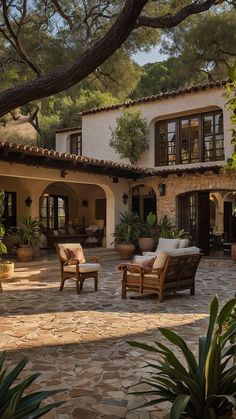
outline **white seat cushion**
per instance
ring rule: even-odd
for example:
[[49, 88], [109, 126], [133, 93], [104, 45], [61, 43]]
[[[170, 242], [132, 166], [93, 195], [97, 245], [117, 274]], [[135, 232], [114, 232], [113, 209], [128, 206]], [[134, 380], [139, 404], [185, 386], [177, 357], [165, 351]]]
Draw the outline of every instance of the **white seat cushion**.
[[[100, 264], [96, 263], [84, 263], [79, 265], [79, 272], [83, 273], [88, 272], [98, 272], [100, 269]], [[77, 272], [76, 271], [76, 265], [65, 265], [64, 268], [64, 272], [73, 273]]]
[[175, 239], [159, 238], [159, 240], [158, 245], [156, 250], [166, 250], [175, 249], [179, 247], [180, 239]]
[[182, 248], [174, 249], [166, 251], [167, 254], [171, 256], [180, 256], [190, 254], [195, 254], [200, 252], [200, 249], [194, 246], [192, 247]]

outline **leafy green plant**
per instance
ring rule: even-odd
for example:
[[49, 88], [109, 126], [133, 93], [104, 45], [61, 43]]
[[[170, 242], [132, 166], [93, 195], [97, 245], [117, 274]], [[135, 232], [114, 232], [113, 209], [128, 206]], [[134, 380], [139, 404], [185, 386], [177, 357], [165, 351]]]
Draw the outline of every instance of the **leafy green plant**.
[[236, 365], [233, 365], [232, 360], [236, 353], [236, 347], [235, 343], [231, 343], [231, 339], [236, 333], [236, 319], [232, 322], [227, 330], [224, 329], [224, 323], [232, 311], [236, 306], [236, 298], [232, 299], [225, 304], [219, 312], [219, 303], [216, 295], [211, 303], [208, 329], [206, 335], [199, 337], [199, 348], [198, 361], [195, 357], [185, 341], [177, 334], [165, 328], [158, 329], [164, 337], [182, 353], [185, 360], [185, 366], [169, 348], [159, 342], [155, 342], [153, 346], [133, 341], [128, 343], [132, 346], [151, 352], [158, 354], [158, 363], [148, 363], [147, 365], [153, 368], [154, 372], [151, 380], [142, 381], [152, 387], [151, 391], [136, 392], [136, 394], [143, 395], [152, 395], [159, 396], [145, 405], [155, 405], [167, 401], [172, 402], [172, 407], [170, 413], [170, 419], [179, 419], [180, 417], [212, 419], [220, 418], [223, 415], [230, 413], [236, 404]]
[[165, 215], [162, 220], [158, 223], [157, 224], [157, 228], [158, 236], [162, 238], [177, 238], [184, 239], [191, 238], [191, 237], [188, 232], [187, 232], [183, 229], [179, 230], [174, 227], [171, 222], [166, 215]]
[[116, 121], [116, 125], [115, 129], [110, 128], [112, 134], [110, 142], [110, 146], [118, 153], [121, 158], [128, 158], [132, 164], [136, 163], [143, 153], [149, 148], [147, 136], [149, 131], [146, 120], [143, 118], [141, 118], [141, 112], [138, 110], [125, 110], [122, 114]]
[[117, 224], [115, 228], [115, 232], [113, 234], [114, 240], [114, 244], [117, 245], [121, 243], [135, 243], [137, 240], [139, 236], [140, 226], [140, 218], [134, 213], [130, 211], [126, 211], [128, 212], [120, 213], [120, 219], [118, 224]]
[[2, 222], [2, 219], [4, 211], [4, 199], [5, 195], [3, 190], [0, 190], [0, 261], [1, 259], [1, 255], [7, 253], [7, 249], [5, 245], [2, 241], [3, 238], [5, 233], [5, 229]]
[[147, 225], [152, 228], [155, 226], [157, 218], [155, 213], [149, 212], [149, 214], [147, 216]]
[[39, 218], [30, 216], [28, 217], [23, 217], [21, 221], [21, 227], [15, 227], [11, 229], [11, 234], [12, 234], [18, 239], [18, 243], [21, 245], [27, 245], [32, 246], [37, 245], [40, 239], [39, 238], [38, 232], [39, 224], [38, 219]]
[[156, 231], [155, 227], [156, 221], [156, 214], [155, 214], [151, 212], [147, 215], [147, 217], [146, 221], [143, 221], [140, 217], [139, 220], [139, 224], [138, 228], [139, 230], [138, 237], [141, 238], [156, 238]]
[[31, 384], [41, 375], [36, 373], [19, 382], [19, 376], [27, 362], [26, 358], [22, 360], [8, 372], [4, 366], [5, 356], [4, 352], [0, 357], [0, 392], [1, 396], [0, 401], [0, 417], [3, 419], [34, 419], [39, 418], [56, 407], [63, 405], [64, 401], [57, 402], [42, 406], [41, 407], [41, 402], [53, 395], [60, 393], [65, 390], [52, 390], [33, 392], [27, 391], [27, 395], [24, 391], [29, 389]]

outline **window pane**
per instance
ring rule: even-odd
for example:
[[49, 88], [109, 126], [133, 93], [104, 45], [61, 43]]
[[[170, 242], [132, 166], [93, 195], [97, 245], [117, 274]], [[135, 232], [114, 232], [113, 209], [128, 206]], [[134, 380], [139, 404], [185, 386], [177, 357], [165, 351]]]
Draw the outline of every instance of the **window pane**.
[[204, 157], [204, 161], [215, 161], [224, 160], [224, 145], [223, 122], [223, 112], [218, 112], [211, 115], [205, 115], [203, 118], [203, 137]]
[[162, 122], [158, 124], [158, 135], [156, 139], [156, 165], [171, 165], [175, 164], [176, 158], [176, 121], [166, 122]]

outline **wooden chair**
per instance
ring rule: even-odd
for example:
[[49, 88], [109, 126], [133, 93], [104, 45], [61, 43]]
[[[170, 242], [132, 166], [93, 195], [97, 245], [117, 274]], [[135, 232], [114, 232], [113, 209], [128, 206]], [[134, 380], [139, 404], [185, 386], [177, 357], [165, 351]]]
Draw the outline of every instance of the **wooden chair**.
[[[90, 260], [91, 261], [86, 262], [83, 253], [83, 249], [79, 243], [56, 243], [55, 245], [59, 259], [60, 263], [61, 273], [61, 280], [60, 291], [63, 291], [64, 284], [67, 279], [74, 279], [76, 282], [77, 295], [81, 293], [85, 279], [90, 278], [94, 278], [94, 282], [95, 292], [98, 288], [98, 273], [100, 269], [99, 258], [95, 257]], [[66, 249], [79, 249], [81, 255], [80, 260], [67, 258]]]
[[162, 302], [165, 295], [171, 293], [175, 293], [182, 290], [190, 289], [190, 295], [194, 295], [195, 291], [195, 275], [201, 258], [201, 254], [187, 254], [189, 255], [173, 256], [168, 255], [163, 268], [159, 269], [148, 268], [141, 265], [129, 264], [122, 264], [118, 266], [118, 269], [122, 271], [122, 299], [126, 299], [126, 295], [128, 291], [135, 291], [141, 294], [144, 293], [157, 293], [159, 298], [159, 302]]

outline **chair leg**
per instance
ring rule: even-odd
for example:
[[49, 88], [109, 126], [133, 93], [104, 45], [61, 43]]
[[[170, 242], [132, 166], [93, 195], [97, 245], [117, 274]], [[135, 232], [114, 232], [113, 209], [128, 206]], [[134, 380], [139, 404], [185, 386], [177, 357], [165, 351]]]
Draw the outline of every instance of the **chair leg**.
[[159, 303], [162, 303], [163, 301], [163, 293], [159, 293], [158, 299]]
[[81, 282], [79, 278], [77, 278], [76, 282], [76, 286], [77, 294], [80, 294], [82, 289], [81, 284]]
[[190, 295], [193, 296], [195, 295], [195, 286], [193, 286], [190, 290]]
[[95, 277], [94, 275], [94, 283], [95, 291], [99, 290], [98, 289], [98, 277], [97, 273]]
[[62, 275], [61, 280], [61, 282], [59, 290], [62, 291], [64, 287], [65, 279]]
[[122, 284], [122, 293], [121, 297], [122, 299], [126, 299], [126, 283], [123, 279]]
[[0, 293], [2, 293], [3, 292], [1, 280], [0, 282]]

